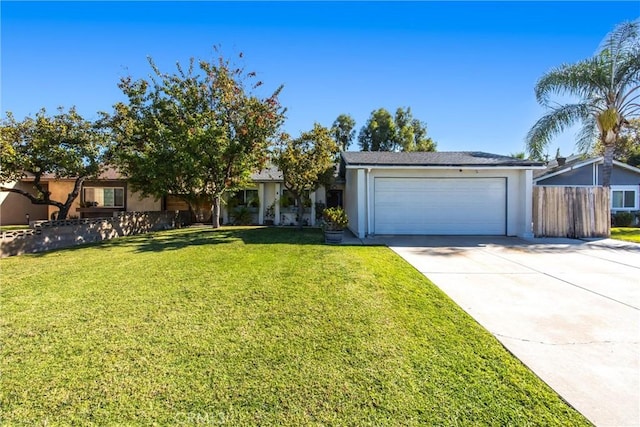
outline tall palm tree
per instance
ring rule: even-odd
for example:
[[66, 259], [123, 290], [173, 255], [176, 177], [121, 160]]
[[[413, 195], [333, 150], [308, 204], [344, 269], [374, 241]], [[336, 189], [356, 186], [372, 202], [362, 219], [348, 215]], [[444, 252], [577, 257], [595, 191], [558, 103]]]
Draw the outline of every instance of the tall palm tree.
[[[579, 150], [587, 153], [598, 140], [604, 150], [603, 179], [603, 186], [609, 187], [615, 147], [619, 140], [621, 130], [627, 126], [631, 118], [640, 116], [640, 56], [639, 21], [621, 23], [607, 36], [594, 56], [574, 64], [564, 64], [550, 71], [541, 77], [535, 87], [536, 100], [550, 111], [540, 118], [530, 130], [526, 137], [527, 148], [532, 158], [542, 158], [543, 150], [554, 136], [576, 123], [583, 124], [576, 143]], [[551, 102], [551, 95], [569, 95], [578, 99], [575, 103], [561, 104]]]

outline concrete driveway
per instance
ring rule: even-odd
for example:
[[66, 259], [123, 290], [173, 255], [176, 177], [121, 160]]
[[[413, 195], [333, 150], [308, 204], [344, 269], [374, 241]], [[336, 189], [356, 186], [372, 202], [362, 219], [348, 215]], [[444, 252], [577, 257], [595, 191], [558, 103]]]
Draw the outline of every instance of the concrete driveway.
[[598, 426], [640, 426], [640, 245], [608, 240], [590, 243], [567, 239], [525, 240], [502, 237], [380, 236], [373, 239], [378, 243], [384, 243], [418, 269], [496, 337], [506, 347], [573, 406]]

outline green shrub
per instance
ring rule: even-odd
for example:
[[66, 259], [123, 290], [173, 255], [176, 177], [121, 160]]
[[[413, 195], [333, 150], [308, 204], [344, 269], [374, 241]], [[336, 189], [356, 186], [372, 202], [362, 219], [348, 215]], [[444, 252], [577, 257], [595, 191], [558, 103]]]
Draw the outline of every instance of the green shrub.
[[625, 211], [621, 211], [614, 214], [614, 224], [615, 226], [624, 227], [628, 227], [632, 225], [634, 220], [634, 215], [630, 212]]
[[252, 215], [250, 211], [247, 207], [239, 207], [233, 211], [231, 215], [233, 219], [233, 225], [248, 225], [252, 223]]
[[349, 222], [348, 217], [346, 213], [343, 208], [339, 207], [334, 207], [330, 208], [324, 209], [323, 214], [323, 218], [326, 230], [342, 230], [347, 226]]

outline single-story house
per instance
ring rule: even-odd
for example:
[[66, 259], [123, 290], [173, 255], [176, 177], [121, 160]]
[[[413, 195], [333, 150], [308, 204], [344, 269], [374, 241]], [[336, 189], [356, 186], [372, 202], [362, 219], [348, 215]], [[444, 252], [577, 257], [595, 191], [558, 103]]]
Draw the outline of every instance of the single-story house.
[[[349, 229], [360, 238], [377, 234], [405, 234], [514, 235], [526, 237], [532, 235], [532, 186], [533, 172], [544, 168], [544, 163], [479, 152], [343, 152], [335, 185], [328, 189], [321, 188], [306, 197], [303, 224], [316, 225], [320, 207], [344, 206], [350, 219]], [[292, 225], [298, 223], [296, 204], [284, 186], [282, 173], [273, 167], [252, 175], [253, 184], [229, 196], [221, 208], [221, 220], [226, 224], [234, 222], [240, 211], [247, 222], [257, 224]], [[188, 205], [177, 196], [168, 196], [160, 200], [142, 199], [128, 189], [126, 181], [113, 170], [108, 170], [98, 180], [85, 182], [79, 198], [75, 202], [69, 214], [81, 217], [111, 216], [118, 211], [189, 210]], [[34, 206], [23, 196], [3, 192], [0, 207], [2, 224], [23, 224], [25, 213], [31, 212], [31, 220], [48, 219], [58, 208]], [[62, 199], [72, 188], [72, 180], [56, 180], [49, 177], [46, 184], [56, 200]], [[209, 221], [211, 213], [209, 204], [197, 210], [195, 221]], [[28, 178], [15, 185], [29, 186]]]
[[545, 169], [544, 163], [481, 152], [343, 152], [342, 157], [342, 173], [345, 179], [344, 207], [350, 219], [349, 229], [360, 238], [377, 234], [474, 235], [512, 235], [525, 237], [532, 236], [532, 189], [533, 171]]
[[[229, 224], [236, 223], [239, 219], [239, 215], [249, 215], [243, 218], [246, 223], [262, 225], [291, 225], [298, 224], [298, 208], [293, 197], [285, 187], [282, 172], [274, 167], [268, 167], [251, 175], [251, 184], [244, 188], [225, 196], [225, 201], [221, 204], [221, 224]], [[342, 206], [343, 186], [339, 176], [331, 190], [321, 187], [317, 190], [306, 195], [304, 202], [304, 214], [302, 220], [303, 225], [315, 225], [319, 219], [320, 207]], [[167, 210], [189, 210], [188, 204], [177, 196], [170, 195], [165, 198], [165, 205]], [[207, 202], [200, 210], [201, 214], [192, 219], [197, 222], [211, 222], [211, 203]]]
[[[253, 188], [244, 192], [250, 191], [256, 199], [263, 202], [258, 209], [254, 223], [263, 224], [273, 221], [274, 225], [290, 225], [297, 224], [298, 209], [293, 198], [285, 188], [282, 172], [273, 166], [252, 175]], [[316, 191], [309, 193], [305, 199], [305, 212], [302, 219], [304, 225], [315, 225], [318, 219], [319, 207], [329, 207], [342, 206], [343, 182], [338, 176], [333, 188], [327, 189], [321, 187]], [[238, 197], [238, 192], [233, 197]]]
[[[189, 205], [177, 195], [169, 195], [161, 199], [143, 198], [137, 193], [131, 191], [125, 178], [113, 169], [108, 169], [95, 180], [88, 180], [84, 182], [79, 195], [73, 203], [69, 213], [70, 218], [112, 217], [114, 213], [128, 211], [189, 211]], [[291, 225], [298, 223], [298, 210], [295, 202], [284, 186], [282, 173], [274, 168], [268, 168], [252, 175], [252, 185], [233, 194], [228, 195], [221, 207], [221, 222], [226, 224], [233, 223], [238, 212], [245, 209], [247, 223], [258, 224]], [[54, 219], [59, 208], [49, 205], [34, 205], [24, 196], [10, 192], [0, 192], [0, 225], [15, 225], [35, 221]], [[305, 199], [305, 212], [301, 222], [306, 225], [316, 225], [320, 207], [342, 206], [343, 184], [338, 176], [335, 186], [327, 190], [322, 187], [317, 191], [311, 192]], [[50, 175], [44, 175], [41, 181], [51, 194], [53, 200], [64, 201], [73, 188], [74, 179], [58, 179]], [[192, 222], [211, 222], [211, 202], [206, 202], [192, 213]], [[4, 186], [15, 187], [32, 192], [33, 177], [28, 177]]]
[[[107, 169], [95, 180], [86, 180], [83, 184], [79, 195], [74, 201], [69, 212], [69, 217], [85, 218], [106, 217], [113, 216], [114, 212], [126, 211], [130, 212], [153, 211], [163, 210], [162, 201], [147, 197], [143, 197], [129, 189], [126, 181], [113, 169]], [[13, 225], [24, 224], [28, 222], [55, 219], [58, 208], [51, 205], [34, 205], [25, 197], [19, 194], [11, 192], [0, 192], [0, 225]], [[44, 188], [51, 192], [51, 199], [65, 202], [68, 194], [73, 190], [75, 179], [59, 179], [52, 175], [46, 174], [41, 179]], [[18, 188], [32, 193], [34, 178], [28, 176], [19, 181], [10, 183], [4, 185], [8, 187]]]
[[[602, 186], [602, 173], [603, 157], [585, 158], [581, 156], [572, 156], [565, 159], [550, 161], [546, 170], [535, 171], [533, 180], [534, 185], [545, 186]], [[640, 169], [618, 161], [614, 160], [611, 178], [611, 209], [612, 213], [623, 211], [640, 211]]]

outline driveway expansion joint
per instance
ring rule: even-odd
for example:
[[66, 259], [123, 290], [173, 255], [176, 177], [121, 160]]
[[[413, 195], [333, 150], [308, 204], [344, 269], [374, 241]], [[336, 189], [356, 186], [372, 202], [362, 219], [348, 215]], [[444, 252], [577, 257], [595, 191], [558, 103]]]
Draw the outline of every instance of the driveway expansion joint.
[[552, 346], [559, 346], [582, 345], [605, 344], [624, 344], [639, 345], [640, 342], [632, 341], [603, 340], [597, 340], [581, 342], [570, 342], [558, 343], [535, 340], [510, 336], [498, 333], [490, 332], [496, 337], [519, 341]]
[[[547, 276], [582, 290], [596, 295], [631, 308], [640, 311], [640, 307], [635, 306], [590, 289], [584, 287], [547, 272], [539, 270], [529, 265], [510, 259], [509, 258], [490, 251], [482, 250], [485, 253], [515, 264], [528, 269], [535, 273]], [[597, 257], [593, 257], [608, 262], [619, 264], [621, 263], [607, 259]]]

